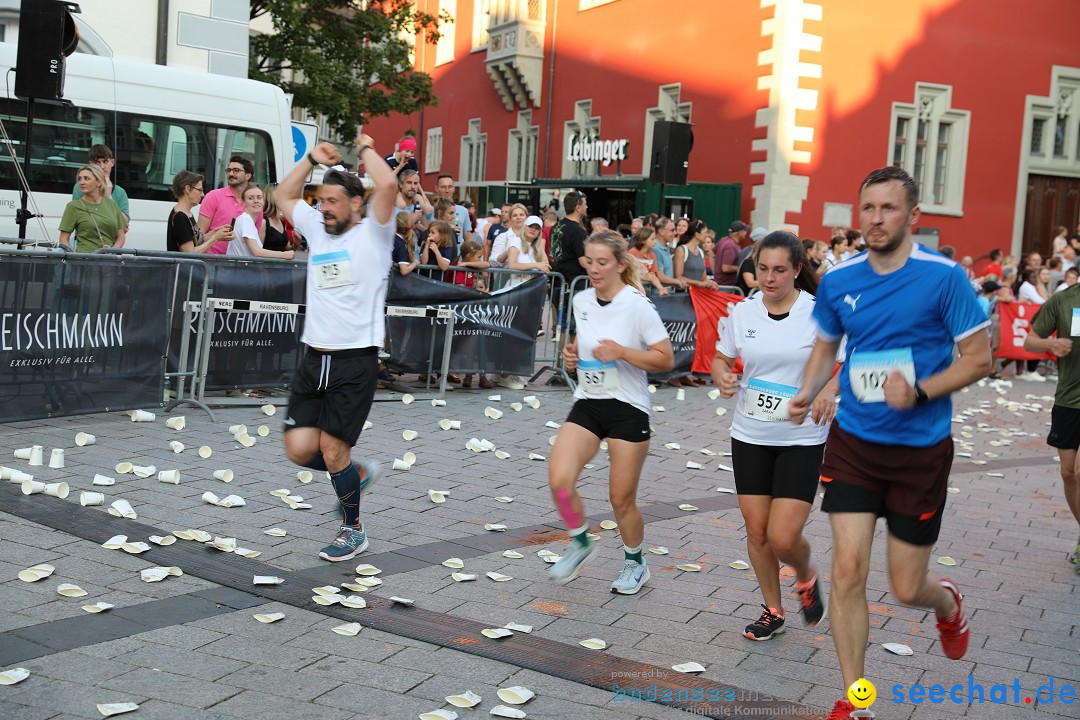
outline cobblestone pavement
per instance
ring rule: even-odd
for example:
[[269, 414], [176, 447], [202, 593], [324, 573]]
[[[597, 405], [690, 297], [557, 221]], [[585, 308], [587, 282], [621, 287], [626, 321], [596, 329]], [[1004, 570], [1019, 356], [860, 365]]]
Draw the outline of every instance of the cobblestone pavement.
[[[604, 531], [599, 559], [565, 587], [548, 582], [538, 551], [566, 547], [547, 490], [545, 462], [527, 456], [550, 453], [549, 439], [569, 409], [569, 393], [539, 386], [525, 391], [454, 391], [441, 408], [419, 399], [407, 406], [390, 393], [377, 402], [354, 456], [376, 458], [387, 467], [409, 450], [418, 458], [409, 471], [387, 471], [362, 508], [372, 547], [356, 561], [379, 565], [385, 582], [367, 597], [405, 596], [450, 622], [528, 623], [536, 636], [577, 650], [580, 639], [602, 638], [608, 655], [649, 664], [668, 673], [671, 665], [695, 660], [707, 668], [702, 678], [739, 689], [743, 697], [769, 696], [821, 709], [841, 697], [841, 681], [827, 621], [812, 632], [800, 626], [795, 599], [788, 600], [789, 631], [767, 643], [743, 639], [741, 629], [759, 614], [760, 597], [752, 570], [733, 570], [728, 563], [746, 558], [743, 527], [734, 497], [716, 490], [735, 486], [726, 456], [730, 415], [718, 418], [716, 407], [733, 408], [733, 402], [709, 400], [706, 388], [687, 390], [683, 402], [666, 386], [655, 393], [654, 438], [638, 495], [647, 515], [646, 545], [669, 547], [669, 555], [647, 555], [654, 578], [639, 596], [613, 596], [607, 587], [621, 566], [621, 543], [614, 531]], [[163, 563], [164, 549], [133, 556], [27, 518], [15, 485], [0, 485], [0, 669], [27, 668], [29, 679], [0, 689], [0, 718], [99, 718], [96, 703], [137, 702], [136, 718], [236, 718], [285, 719], [412, 718], [445, 705], [444, 696], [471, 690], [484, 698], [477, 709], [485, 715], [497, 704], [496, 689], [523, 684], [537, 694], [523, 709], [533, 718], [679, 718], [684, 711], [657, 704], [616, 699], [614, 692], [563, 679], [552, 669], [492, 659], [368, 626], [353, 638], [331, 632], [343, 621], [315, 610], [273, 601], [205, 579], [197, 568], [157, 583], [141, 582], [138, 570]], [[1080, 704], [1025, 702], [1042, 685], [1076, 685], [1080, 674], [1080, 579], [1065, 560], [1077, 531], [1062, 496], [1055, 453], [1045, 444], [1053, 384], [1018, 383], [1001, 394], [988, 384], [957, 395], [954, 436], [972, 447], [958, 447], [948, 508], [934, 558], [951, 555], [957, 567], [931, 566], [931, 573], [953, 577], [964, 593], [972, 628], [971, 647], [962, 662], [943, 658], [931, 614], [899, 605], [888, 591], [881, 523], [868, 582], [871, 625], [866, 677], [877, 685], [876, 717], [886, 719], [1060, 717], [1080, 717]], [[140, 523], [164, 531], [201, 529], [262, 553], [256, 560], [214, 554], [250, 583], [250, 568], [264, 563], [296, 583], [327, 572], [316, 552], [333, 537], [337, 514], [331, 486], [323, 477], [302, 485], [280, 446], [282, 415], [235, 407], [219, 410], [217, 423], [189, 408], [184, 431], [169, 430], [161, 413], [153, 423], [134, 423], [122, 412], [2, 425], [0, 462], [47, 482], [69, 482], [72, 494], [64, 501], [36, 494], [30, 501], [104, 523], [103, 507], [79, 507], [80, 491], [97, 490], [132, 503]], [[1009, 684], [1008, 704], [893, 703], [893, 686], [969, 684], [969, 676], [989, 694], [993, 684]], [[606, 455], [601, 451], [579, 485], [592, 521], [608, 518]], [[66, 468], [29, 467], [11, 451], [34, 444], [66, 450]], [[827, 574], [830, 546], [827, 518], [815, 510], [806, 528], [819, 567]], [[114, 472], [119, 461], [181, 471], [179, 485]], [[55, 565], [55, 574], [34, 584], [18, 580], [18, 572], [39, 562]], [[203, 492], [241, 495], [247, 505], [229, 510], [202, 501]], [[441, 560], [460, 556], [476, 582], [455, 583]], [[313, 508], [294, 511], [270, 492], [281, 488], [302, 496]], [[228, 427], [243, 422], [258, 442], [246, 449], [231, 439]], [[491, 440], [509, 459], [464, 448], [473, 437]], [[81, 600], [57, 595], [58, 583], [76, 583], [89, 593]], [[907, 643], [915, 654], [897, 657], [881, 647], [884, 642]], [[93, 616], [80, 608], [90, 602], [111, 602], [115, 609]], [[253, 613], [284, 612], [281, 623], [260, 624]], [[510, 407], [531, 393], [541, 401], [539, 409]], [[95, 433], [97, 444], [75, 447], [77, 431]], [[96, 472], [118, 478], [112, 487], [92, 487]], [[449, 491], [445, 504], [431, 502], [428, 489]], [[229, 485], [212, 478], [222, 468], [236, 473]], [[440, 430], [442, 418], [461, 420], [461, 430]], [[492, 570], [513, 577], [497, 584], [483, 576]], [[680, 563], [701, 564], [698, 574], [674, 569]], [[487, 532], [485, 523], [504, 523], [507, 533]], [[488, 406], [504, 411], [500, 420], [484, 416]], [[202, 444], [214, 449], [208, 460], [196, 454]], [[522, 560], [502, 556], [510, 547], [521, 551]], [[285, 537], [267, 536], [268, 528], [285, 528]], [[1013, 681], [1021, 683], [1019, 704], [1012, 697]], [[699, 510], [674, 510], [679, 503], [695, 503]], [[783, 583], [790, 589], [792, 572], [782, 568]], [[171, 439], [187, 447], [174, 455]]]

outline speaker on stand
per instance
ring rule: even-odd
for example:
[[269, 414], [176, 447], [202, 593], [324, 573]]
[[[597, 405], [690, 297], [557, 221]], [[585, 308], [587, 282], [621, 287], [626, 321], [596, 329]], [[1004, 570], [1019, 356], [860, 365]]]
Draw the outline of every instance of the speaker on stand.
[[63, 99], [66, 59], [78, 46], [79, 32], [71, 13], [82, 12], [76, 3], [57, 0], [21, 0], [15, 86], [15, 97], [27, 100], [26, 127], [23, 164], [24, 172], [21, 208], [16, 215], [20, 239], [25, 239], [27, 224], [31, 216], [27, 210], [32, 151], [32, 135], [34, 103], [36, 99], [57, 100]]
[[688, 158], [693, 146], [692, 124], [669, 121], [656, 121], [654, 125], [649, 180], [660, 185], [660, 203], [659, 214], [664, 216], [665, 186], [669, 184], [683, 186], [687, 185]]

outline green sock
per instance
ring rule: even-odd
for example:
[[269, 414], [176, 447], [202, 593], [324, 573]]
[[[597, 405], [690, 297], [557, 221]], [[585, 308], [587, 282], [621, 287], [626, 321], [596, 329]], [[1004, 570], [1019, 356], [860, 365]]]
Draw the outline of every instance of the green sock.
[[642, 547], [640, 544], [635, 548], [630, 548], [624, 545], [624, 555], [626, 560], [632, 560], [639, 564], [644, 564], [642, 553]]
[[588, 548], [592, 542], [588, 537], [587, 531], [588, 525], [584, 525], [579, 528], [568, 532], [572, 540], [583, 548]]

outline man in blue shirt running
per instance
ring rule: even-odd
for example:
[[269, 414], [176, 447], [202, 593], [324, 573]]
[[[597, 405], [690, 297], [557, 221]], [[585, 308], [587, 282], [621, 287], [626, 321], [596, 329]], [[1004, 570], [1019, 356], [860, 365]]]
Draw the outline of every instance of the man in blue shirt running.
[[[840, 376], [841, 402], [827, 441], [820, 477], [826, 491], [821, 509], [829, 514], [833, 540], [833, 563], [830, 614], [834, 640], [845, 688], [862, 678], [869, 627], [866, 585], [876, 519], [885, 516], [888, 528], [888, 561], [892, 592], [903, 604], [935, 610], [943, 654], [957, 660], [966, 652], [969, 634], [959, 591], [950, 580], [931, 581], [927, 576], [929, 555], [939, 533], [953, 455], [951, 394], [988, 374], [991, 367], [987, 317], [979, 307], [961, 266], [913, 242], [910, 230], [920, 217], [917, 183], [901, 168], [887, 167], [870, 173], [859, 188], [859, 217], [868, 250], [837, 265], [823, 277], [813, 315], [820, 329], [799, 394], [789, 402], [792, 422], [801, 423], [833, 371], [837, 351], [845, 335], [848, 357]], [[855, 708], [841, 699], [828, 718], [845, 718]]]

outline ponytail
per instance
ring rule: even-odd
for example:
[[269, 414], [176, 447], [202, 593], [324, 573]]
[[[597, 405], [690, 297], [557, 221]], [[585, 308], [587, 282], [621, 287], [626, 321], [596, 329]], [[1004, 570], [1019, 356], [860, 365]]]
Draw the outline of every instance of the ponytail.
[[620, 272], [620, 278], [624, 284], [632, 287], [644, 295], [645, 291], [640, 279], [637, 260], [629, 254], [625, 240], [621, 234], [609, 229], [597, 231], [588, 237], [585, 244], [596, 244], [609, 248], [617, 263], [625, 263], [626, 267]]
[[753, 260], [756, 265], [761, 251], [765, 249], [787, 249], [793, 270], [797, 274], [795, 278], [795, 287], [815, 296], [818, 286], [818, 279], [816, 275], [810, 268], [803, 244], [795, 234], [781, 230], [770, 233], [757, 244], [752, 253]]

